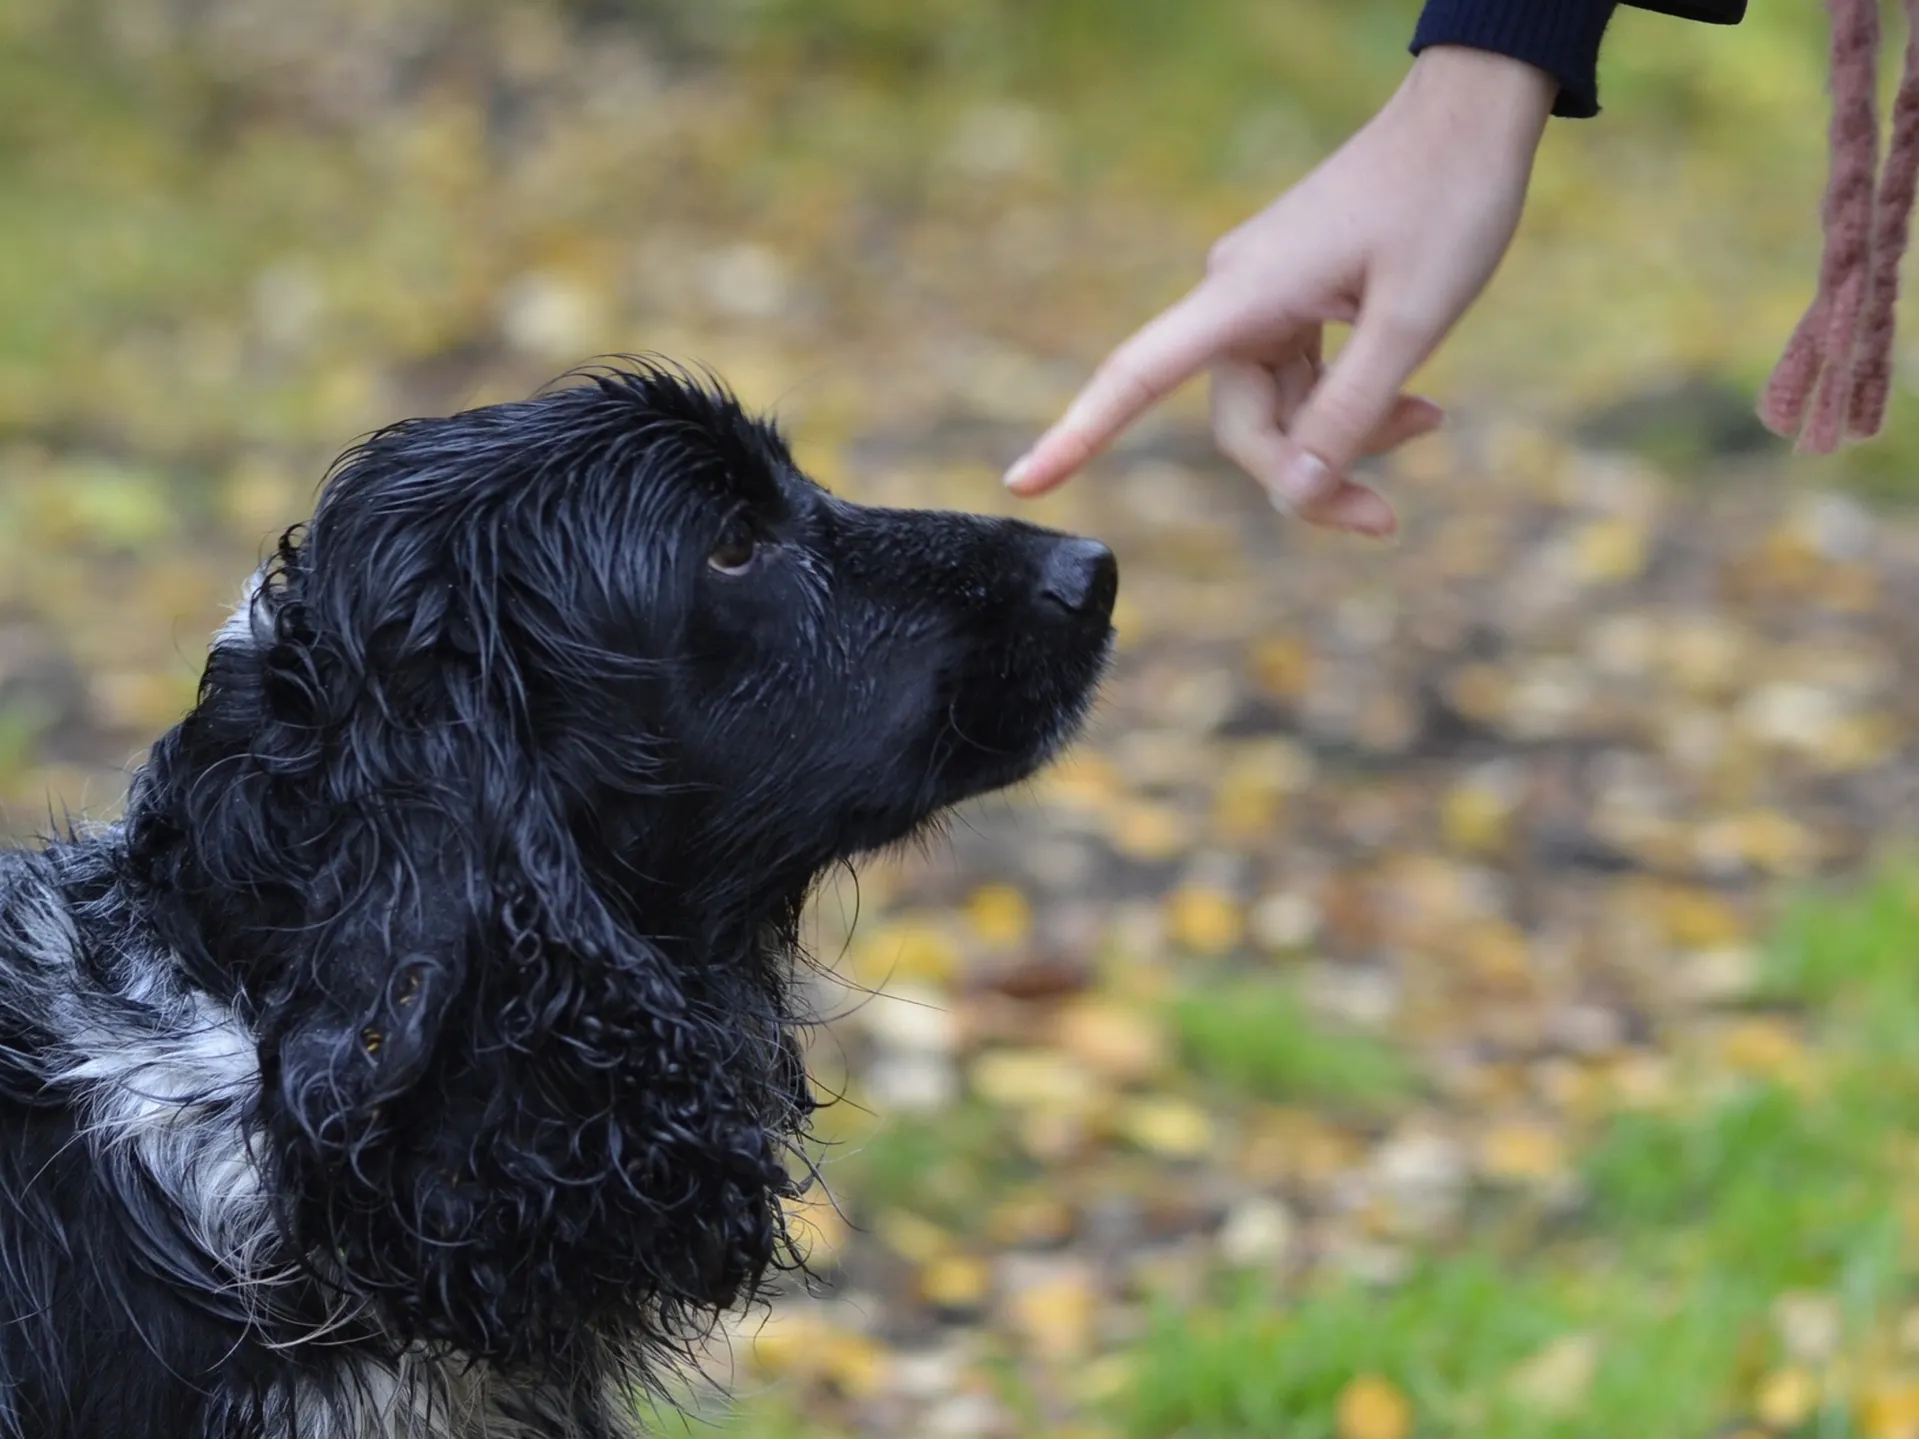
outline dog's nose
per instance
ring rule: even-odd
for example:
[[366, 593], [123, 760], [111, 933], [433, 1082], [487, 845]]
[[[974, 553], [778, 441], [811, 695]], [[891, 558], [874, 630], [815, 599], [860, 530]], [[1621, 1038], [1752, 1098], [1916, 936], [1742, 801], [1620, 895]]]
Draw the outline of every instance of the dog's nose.
[[1117, 563], [1111, 551], [1100, 542], [1081, 538], [1067, 538], [1054, 543], [1043, 562], [1040, 579], [1040, 595], [1074, 614], [1110, 612], [1117, 591]]

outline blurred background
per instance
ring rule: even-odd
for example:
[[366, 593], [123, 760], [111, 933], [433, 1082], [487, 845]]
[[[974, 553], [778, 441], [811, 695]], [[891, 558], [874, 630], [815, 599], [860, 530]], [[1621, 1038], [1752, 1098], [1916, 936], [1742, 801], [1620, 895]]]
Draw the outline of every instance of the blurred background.
[[[713, 1373], [660, 1428], [768, 1439], [1408, 1439], [1415, 1436], [1919, 1436], [1919, 994], [1910, 962], [1919, 915], [1901, 846], [1919, 776], [1919, 527], [1905, 510], [1919, 459], [1919, 349], [1904, 353], [1888, 438], [1830, 461], [1792, 460], [1750, 420], [1750, 400], [1812, 290], [1825, 118], [1823, 8], [1805, 0], [1720, 31], [1622, 10], [1609, 39], [1600, 120], [1552, 125], [1522, 237], [1492, 292], [1422, 383], [1456, 419], [1381, 472], [1408, 521], [1396, 550], [1289, 529], [1209, 453], [1197, 394], [1184, 395], [1075, 486], [1025, 512], [1106, 538], [1122, 556], [1121, 659], [1087, 743], [1023, 793], [973, 807], [945, 841], [828, 889], [815, 916], [817, 1036], [824, 1195], [804, 1215], [817, 1275], [720, 1336]], [[1403, 71], [1413, 0], [0, 0], [0, 828], [21, 839], [119, 806], [128, 764], [189, 702], [206, 640], [272, 536], [305, 514], [328, 460], [359, 433], [396, 418], [520, 395], [593, 354], [646, 349], [710, 363], [784, 423], [816, 476], [857, 500], [1007, 510], [997, 477], [1110, 345], [1196, 278], [1208, 242], [1303, 173], [1380, 103]]]

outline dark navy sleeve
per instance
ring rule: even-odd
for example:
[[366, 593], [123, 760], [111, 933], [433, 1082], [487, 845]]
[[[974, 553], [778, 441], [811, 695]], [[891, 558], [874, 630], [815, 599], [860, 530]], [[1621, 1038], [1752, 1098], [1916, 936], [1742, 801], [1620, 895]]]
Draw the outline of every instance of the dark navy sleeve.
[[1747, 0], [1624, 0], [1633, 8], [1657, 12], [1706, 23], [1730, 25], [1738, 24], [1743, 18], [1747, 7]]
[[1553, 114], [1584, 118], [1597, 113], [1597, 63], [1602, 38], [1618, 0], [1427, 0], [1411, 46], [1415, 54], [1432, 45], [1458, 45], [1503, 54], [1536, 66], [1559, 80], [1561, 89]]
[[[1530, 63], [1559, 79], [1561, 88], [1554, 114], [1583, 118], [1597, 113], [1597, 61], [1600, 43], [1618, 0], [1427, 0], [1412, 46], [1414, 54], [1433, 44], [1454, 44], [1501, 53]], [[1733, 25], [1743, 20], [1748, 0], [1624, 0], [1635, 8], [1707, 23]]]

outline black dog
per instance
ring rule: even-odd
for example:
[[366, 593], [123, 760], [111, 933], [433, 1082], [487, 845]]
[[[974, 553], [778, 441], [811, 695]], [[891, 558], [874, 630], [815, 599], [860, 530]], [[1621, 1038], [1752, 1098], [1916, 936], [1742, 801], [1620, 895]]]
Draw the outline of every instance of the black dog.
[[1103, 547], [1008, 520], [864, 508], [834, 499], [798, 473], [779, 437], [714, 388], [656, 366], [614, 367], [531, 401], [392, 426], [345, 456], [304, 533], [290, 533], [212, 649], [195, 710], [154, 747], [119, 826], [0, 857], [0, 1435], [8, 1439], [498, 1439], [626, 1434], [636, 1385], [661, 1372], [790, 1255], [780, 1202], [797, 1191], [795, 1145], [813, 1107], [788, 998], [802, 900], [823, 868], [910, 835], [945, 806], [1027, 776], [1071, 735], [1089, 702], [1109, 648], [1116, 565]]

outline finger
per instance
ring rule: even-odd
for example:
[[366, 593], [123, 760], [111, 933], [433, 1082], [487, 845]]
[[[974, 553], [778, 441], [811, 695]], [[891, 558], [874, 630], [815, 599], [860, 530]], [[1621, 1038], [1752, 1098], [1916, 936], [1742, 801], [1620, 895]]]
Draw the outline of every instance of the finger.
[[1218, 449], [1267, 488], [1276, 505], [1311, 523], [1377, 536], [1393, 533], [1397, 523], [1389, 504], [1375, 492], [1327, 469], [1321, 472], [1319, 486], [1310, 492], [1282, 494], [1277, 482], [1293, 450], [1279, 427], [1279, 413], [1291, 395], [1298, 393], [1311, 366], [1299, 364], [1282, 367], [1277, 373], [1258, 362], [1232, 359], [1215, 362], [1211, 370], [1214, 434]]
[[1108, 356], [1065, 413], [1006, 474], [1006, 485], [1021, 496], [1038, 495], [1064, 482], [1144, 412], [1201, 369], [1230, 338], [1237, 313], [1216, 288], [1203, 285], [1142, 328]]
[[1318, 506], [1309, 521], [1317, 526], [1379, 539], [1393, 535], [1398, 529], [1397, 517], [1390, 503], [1377, 491], [1353, 481], [1342, 479], [1334, 494]]
[[[1401, 395], [1395, 399], [1385, 418], [1364, 441], [1360, 454], [1365, 457], [1381, 455], [1443, 426], [1446, 412], [1434, 402], [1421, 396]], [[1300, 356], [1278, 367], [1275, 372], [1277, 396], [1276, 421], [1279, 429], [1290, 433], [1300, 410], [1304, 407], [1322, 377], [1322, 366], [1318, 363], [1317, 344]]]
[[1322, 493], [1330, 476], [1342, 474], [1368, 449], [1368, 443], [1388, 426], [1403, 386], [1437, 341], [1438, 333], [1363, 316], [1346, 346], [1332, 362], [1288, 429], [1292, 452], [1280, 474], [1279, 487], [1286, 495]]
[[[1209, 392], [1214, 440], [1219, 451], [1270, 491], [1288, 452], [1281, 418], [1310, 391], [1312, 368], [1302, 355], [1275, 369], [1256, 361], [1236, 357], [1217, 359], [1209, 370]], [[1317, 503], [1335, 493], [1337, 478], [1328, 470], [1319, 489], [1287, 498], [1295, 513], [1308, 514]]]
[[1384, 455], [1415, 439], [1431, 433], [1443, 427], [1447, 416], [1445, 410], [1430, 399], [1414, 395], [1402, 395], [1394, 403], [1386, 418], [1366, 440], [1361, 452], [1363, 458]]
[[1272, 418], [1281, 431], [1288, 429], [1297, 413], [1310, 397], [1320, 379], [1323, 367], [1319, 352], [1318, 327], [1315, 327], [1315, 338], [1302, 353], [1283, 363], [1273, 367], [1277, 404]]

